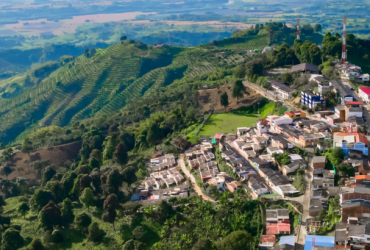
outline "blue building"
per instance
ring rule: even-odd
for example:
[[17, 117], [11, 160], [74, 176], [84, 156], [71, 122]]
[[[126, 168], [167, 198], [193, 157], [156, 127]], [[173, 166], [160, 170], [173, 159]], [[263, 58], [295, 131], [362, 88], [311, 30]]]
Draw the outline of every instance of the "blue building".
[[318, 93], [316, 93], [310, 90], [307, 91], [302, 91], [301, 94], [301, 105], [305, 105], [309, 107], [311, 109], [315, 108], [318, 104], [321, 104], [323, 109], [324, 108], [326, 107], [326, 102], [324, 98]]
[[324, 236], [311, 235], [307, 235], [306, 238], [304, 249], [305, 250], [313, 250], [313, 246], [330, 247], [334, 247], [335, 245], [335, 239], [334, 237]]

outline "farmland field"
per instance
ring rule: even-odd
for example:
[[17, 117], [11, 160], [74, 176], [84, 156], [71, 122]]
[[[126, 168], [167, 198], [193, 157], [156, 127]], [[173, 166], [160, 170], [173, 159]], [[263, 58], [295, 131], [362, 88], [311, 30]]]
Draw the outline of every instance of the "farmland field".
[[242, 115], [238, 115], [230, 113], [225, 113], [223, 114], [213, 114], [208, 120], [202, 130], [199, 134], [201, 136], [212, 136], [216, 133], [236, 133], [237, 127], [249, 127], [256, 124], [258, 118], [257, 115], [247, 115], [249, 116]]

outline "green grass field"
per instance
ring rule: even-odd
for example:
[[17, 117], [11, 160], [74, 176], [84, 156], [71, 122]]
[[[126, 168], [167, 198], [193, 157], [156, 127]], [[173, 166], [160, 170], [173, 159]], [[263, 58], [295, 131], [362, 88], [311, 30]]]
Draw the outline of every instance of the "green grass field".
[[205, 125], [199, 135], [204, 136], [214, 136], [215, 133], [236, 133], [237, 127], [249, 127], [257, 123], [258, 115], [240, 115], [229, 113], [225, 113], [223, 114], [214, 114], [210, 117]]

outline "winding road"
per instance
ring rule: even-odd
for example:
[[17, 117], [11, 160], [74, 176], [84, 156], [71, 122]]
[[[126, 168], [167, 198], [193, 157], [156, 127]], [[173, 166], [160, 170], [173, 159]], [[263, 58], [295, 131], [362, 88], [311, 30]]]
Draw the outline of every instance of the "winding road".
[[212, 202], [216, 202], [214, 200], [205, 194], [203, 193], [202, 189], [198, 186], [194, 177], [189, 171], [186, 167], [184, 160], [184, 156], [182, 153], [179, 157], [179, 158], [178, 162], [183, 172], [191, 181], [193, 187], [196, 193], [203, 198], [203, 200]]

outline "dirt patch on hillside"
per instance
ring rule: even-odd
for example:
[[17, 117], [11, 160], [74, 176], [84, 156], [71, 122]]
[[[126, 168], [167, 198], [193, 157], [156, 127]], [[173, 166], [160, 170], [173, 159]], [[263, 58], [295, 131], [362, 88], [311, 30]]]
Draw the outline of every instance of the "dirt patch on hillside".
[[[48, 160], [52, 166], [54, 166], [57, 168], [64, 165], [67, 160], [72, 161], [77, 158], [79, 152], [82, 144], [82, 141], [72, 143], [58, 146], [50, 148], [46, 148], [35, 151], [29, 155], [21, 152], [14, 153], [10, 162], [10, 167], [12, 168], [13, 172], [8, 176], [9, 180], [13, 180], [20, 176], [27, 179], [33, 179], [37, 178], [36, 171], [31, 168], [28, 172], [28, 165], [27, 161], [31, 162], [39, 160]], [[5, 179], [7, 178], [0, 174], [0, 178]], [[24, 169], [20, 171], [17, 169]]]
[[226, 109], [226, 111], [234, 110], [235, 109], [246, 106], [250, 106], [254, 104], [259, 101], [263, 97], [259, 93], [247, 87], [245, 92], [243, 98], [239, 98], [237, 103], [237, 99], [232, 97], [231, 93], [232, 89], [232, 83], [224, 85], [219, 88], [213, 89], [199, 90], [199, 101], [202, 106], [204, 111], [209, 111], [213, 106], [214, 111], [217, 112], [221, 111], [225, 111], [225, 108], [221, 105], [220, 100], [220, 95], [225, 92], [229, 95], [229, 105]]

